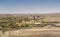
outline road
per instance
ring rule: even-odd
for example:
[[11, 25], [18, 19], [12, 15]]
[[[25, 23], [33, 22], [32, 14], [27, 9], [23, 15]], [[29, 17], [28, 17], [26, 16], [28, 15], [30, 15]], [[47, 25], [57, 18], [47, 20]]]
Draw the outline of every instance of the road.
[[58, 29], [41, 29], [37, 28], [39, 29], [35, 28], [31, 28], [33, 29], [24, 29], [13, 31], [8, 31], [9, 33], [9, 37], [60, 37], [60, 30]]

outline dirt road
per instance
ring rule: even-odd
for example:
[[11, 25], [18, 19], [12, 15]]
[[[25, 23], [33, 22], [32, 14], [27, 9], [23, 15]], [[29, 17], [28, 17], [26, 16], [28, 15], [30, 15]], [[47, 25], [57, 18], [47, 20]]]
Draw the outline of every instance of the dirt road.
[[24, 29], [13, 31], [9, 31], [9, 37], [60, 37], [60, 30], [58, 29], [41, 29], [37, 28], [39, 29], [35, 28], [31, 28], [33, 29]]

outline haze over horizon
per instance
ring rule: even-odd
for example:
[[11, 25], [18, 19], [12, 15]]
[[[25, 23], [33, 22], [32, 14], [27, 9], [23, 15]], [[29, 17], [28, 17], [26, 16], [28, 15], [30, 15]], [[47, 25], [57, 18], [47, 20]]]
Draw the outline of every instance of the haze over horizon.
[[60, 0], [0, 0], [0, 14], [42, 14], [55, 13], [60, 13]]

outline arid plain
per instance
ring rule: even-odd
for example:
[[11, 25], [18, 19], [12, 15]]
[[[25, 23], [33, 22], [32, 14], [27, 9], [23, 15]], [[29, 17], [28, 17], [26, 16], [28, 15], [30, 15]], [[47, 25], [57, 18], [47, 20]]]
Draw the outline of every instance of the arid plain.
[[5, 15], [0, 15], [0, 37], [60, 37], [60, 14], [35, 14], [33, 15], [34, 14], [29, 15], [25, 14], [26, 15], [14, 14], [15, 15], [11, 14], [13, 15], [9, 14], [3, 14]]

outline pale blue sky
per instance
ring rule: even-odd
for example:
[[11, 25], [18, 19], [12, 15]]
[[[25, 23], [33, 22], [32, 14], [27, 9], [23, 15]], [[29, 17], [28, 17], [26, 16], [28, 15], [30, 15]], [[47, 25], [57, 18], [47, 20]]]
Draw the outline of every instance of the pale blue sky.
[[58, 12], [59, 14], [60, 10], [60, 0], [0, 0], [0, 14], [40, 14], [53, 13], [57, 13]]

